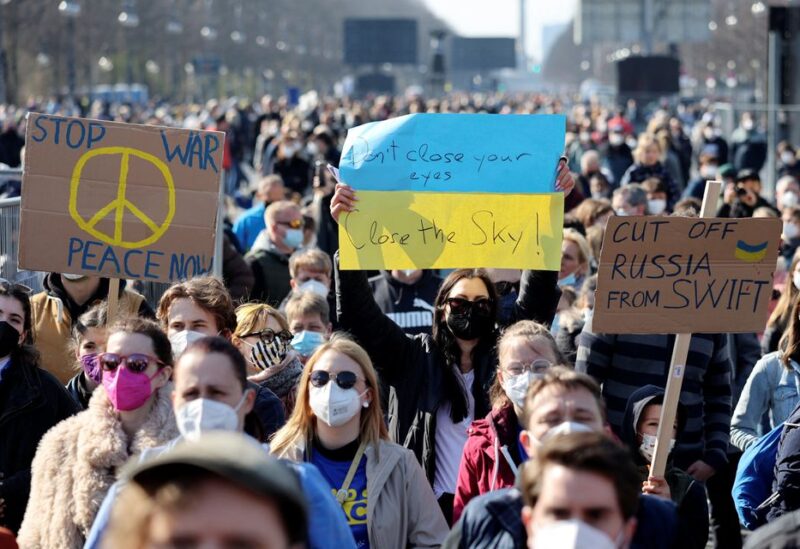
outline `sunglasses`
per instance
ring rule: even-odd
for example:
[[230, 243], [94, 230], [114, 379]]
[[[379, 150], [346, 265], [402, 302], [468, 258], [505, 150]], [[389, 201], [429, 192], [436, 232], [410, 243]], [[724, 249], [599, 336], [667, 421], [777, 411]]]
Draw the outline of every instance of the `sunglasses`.
[[523, 364], [518, 362], [512, 363], [505, 369], [510, 375], [515, 376], [519, 375], [526, 371], [535, 374], [544, 374], [553, 364], [549, 361], [545, 359], [537, 359], [529, 364]]
[[451, 313], [456, 314], [465, 314], [475, 309], [486, 314], [491, 313], [492, 303], [490, 299], [483, 298], [473, 301], [457, 297], [454, 297], [445, 299], [445, 302], [450, 308]]
[[275, 332], [274, 330], [268, 328], [263, 330], [243, 334], [238, 338], [244, 339], [244, 338], [257, 336], [262, 341], [269, 343], [273, 342], [276, 337], [288, 342], [292, 340], [293, 336], [290, 332], [283, 330], [279, 332]]
[[317, 370], [310, 373], [310, 382], [313, 386], [318, 388], [323, 387], [331, 380], [335, 381], [338, 386], [343, 389], [350, 389], [355, 385], [359, 378], [354, 372], [345, 371], [332, 375], [328, 371]]
[[125, 364], [128, 370], [134, 373], [141, 373], [145, 371], [151, 362], [154, 362], [160, 366], [166, 366], [163, 362], [149, 355], [140, 353], [134, 353], [126, 356], [113, 353], [103, 353], [98, 356], [98, 361], [104, 371], [115, 371], [120, 365]]
[[286, 226], [294, 229], [298, 229], [303, 228], [305, 222], [301, 219], [297, 219], [288, 222], [278, 221], [277, 224]]

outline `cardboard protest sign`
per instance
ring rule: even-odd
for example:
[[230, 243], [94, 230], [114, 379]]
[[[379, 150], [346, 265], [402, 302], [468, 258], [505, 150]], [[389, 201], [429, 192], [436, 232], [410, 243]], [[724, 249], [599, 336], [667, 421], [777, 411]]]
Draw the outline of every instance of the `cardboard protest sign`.
[[[560, 266], [563, 206], [563, 193], [502, 195], [494, 193], [469, 194], [360, 191], [358, 204], [359, 212], [345, 214], [340, 218], [346, 239], [340, 239], [340, 262], [362, 269], [374, 269], [386, 264], [398, 269], [455, 267], [474, 268], [490, 265], [499, 268], [521, 268], [558, 270]], [[513, 210], [508, 209], [513, 202]]]
[[765, 325], [779, 246], [782, 221], [778, 219], [733, 219], [662, 217], [612, 217], [607, 225], [600, 262], [592, 328], [595, 333], [700, 333], [759, 332]]
[[224, 133], [196, 131], [61, 117], [31, 113], [28, 117], [22, 191], [22, 207], [19, 263], [27, 269], [168, 282], [211, 272], [224, 138]]
[[555, 191], [557, 166], [564, 145], [565, 117], [558, 115], [416, 114], [364, 125], [349, 130], [341, 158], [339, 177], [358, 191], [358, 210], [345, 215], [340, 222], [340, 266], [344, 269], [392, 269], [477, 267], [559, 269], [563, 216], [563, 193]]
[[445, 192], [554, 193], [556, 163], [563, 152], [566, 118], [562, 115], [427, 114], [415, 114], [362, 125], [348, 131], [339, 166], [341, 178], [355, 189], [395, 191], [399, 190]]

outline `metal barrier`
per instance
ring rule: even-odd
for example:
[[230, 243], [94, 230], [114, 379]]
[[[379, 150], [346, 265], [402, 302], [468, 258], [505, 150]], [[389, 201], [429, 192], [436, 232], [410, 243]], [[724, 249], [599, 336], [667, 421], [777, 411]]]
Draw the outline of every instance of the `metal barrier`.
[[18, 198], [0, 199], [0, 277], [15, 282], [28, 286], [36, 292], [40, 291], [46, 273], [18, 269], [18, 245], [20, 214], [20, 203], [22, 199]]

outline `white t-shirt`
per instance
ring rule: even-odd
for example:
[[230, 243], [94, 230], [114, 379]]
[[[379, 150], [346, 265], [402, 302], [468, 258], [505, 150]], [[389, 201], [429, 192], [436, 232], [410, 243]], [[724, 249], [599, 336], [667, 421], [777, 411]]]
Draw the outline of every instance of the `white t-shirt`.
[[434, 492], [437, 499], [444, 493], [454, 494], [456, 488], [458, 473], [464, 447], [468, 437], [468, 429], [474, 418], [475, 402], [471, 391], [475, 377], [474, 369], [463, 375], [459, 369], [457, 372], [466, 390], [468, 405], [468, 415], [458, 424], [453, 423], [450, 414], [451, 406], [449, 402], [445, 402], [438, 408], [436, 416]]

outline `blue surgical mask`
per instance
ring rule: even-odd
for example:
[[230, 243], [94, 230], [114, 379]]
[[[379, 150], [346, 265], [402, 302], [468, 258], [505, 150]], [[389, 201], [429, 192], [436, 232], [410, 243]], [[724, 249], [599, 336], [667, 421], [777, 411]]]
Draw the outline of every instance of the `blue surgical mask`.
[[322, 333], [303, 330], [295, 335], [291, 342], [291, 346], [303, 356], [306, 357], [310, 356], [318, 347], [325, 343], [325, 337]]
[[284, 244], [288, 247], [294, 249], [298, 249], [302, 245], [303, 241], [303, 231], [300, 229], [287, 229], [284, 238]]
[[575, 287], [577, 280], [577, 278], [574, 272], [561, 279], [557, 281], [559, 287], [568, 286]]

